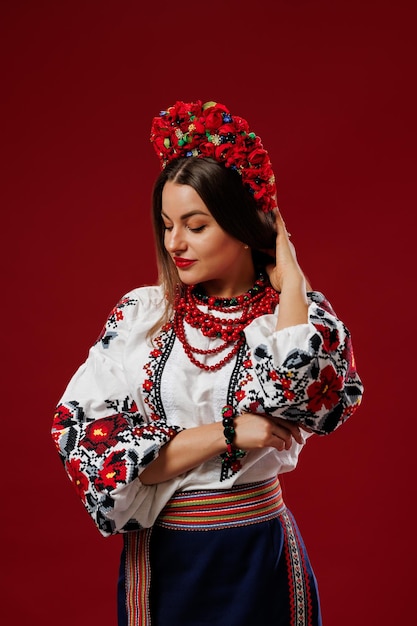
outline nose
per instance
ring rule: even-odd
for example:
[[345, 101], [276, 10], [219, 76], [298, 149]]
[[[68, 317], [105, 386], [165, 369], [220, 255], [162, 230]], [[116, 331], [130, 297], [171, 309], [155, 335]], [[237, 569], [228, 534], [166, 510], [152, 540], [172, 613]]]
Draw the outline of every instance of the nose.
[[164, 241], [165, 249], [172, 254], [178, 252], [183, 252], [187, 246], [181, 233], [180, 229], [174, 227], [170, 230], [165, 231]]

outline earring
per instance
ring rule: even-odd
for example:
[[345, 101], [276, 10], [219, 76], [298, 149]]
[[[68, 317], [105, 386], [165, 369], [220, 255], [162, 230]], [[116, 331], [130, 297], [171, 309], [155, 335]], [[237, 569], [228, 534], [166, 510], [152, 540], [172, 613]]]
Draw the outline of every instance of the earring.
[[246, 243], [244, 246], [244, 249], [248, 249], [249, 247]]

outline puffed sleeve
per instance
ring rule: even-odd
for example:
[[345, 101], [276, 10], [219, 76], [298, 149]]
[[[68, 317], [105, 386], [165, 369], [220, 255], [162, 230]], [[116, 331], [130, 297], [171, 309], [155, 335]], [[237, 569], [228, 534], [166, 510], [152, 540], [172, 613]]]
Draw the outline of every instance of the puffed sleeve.
[[356, 370], [352, 347], [350, 332], [337, 316], [323, 294], [309, 291], [308, 323], [275, 331], [276, 316], [270, 315], [255, 320], [246, 330], [246, 339], [251, 351], [255, 376], [252, 386], [248, 391], [251, 406], [270, 414], [301, 423], [315, 433], [327, 434], [333, 431], [349, 418], [361, 403], [363, 386]]
[[174, 426], [169, 426], [162, 420], [146, 418], [139, 410], [129, 390], [123, 365], [124, 348], [133, 320], [141, 314], [139, 301], [132, 292], [120, 300], [111, 312], [100, 336], [89, 352], [87, 360], [77, 371], [68, 385], [57, 407], [53, 420], [52, 435], [66, 471], [85, 507], [104, 536], [150, 525], [158, 512], [158, 491], [156, 487], [143, 485], [139, 478], [140, 471], [156, 458], [160, 448], [174, 437], [181, 429]]

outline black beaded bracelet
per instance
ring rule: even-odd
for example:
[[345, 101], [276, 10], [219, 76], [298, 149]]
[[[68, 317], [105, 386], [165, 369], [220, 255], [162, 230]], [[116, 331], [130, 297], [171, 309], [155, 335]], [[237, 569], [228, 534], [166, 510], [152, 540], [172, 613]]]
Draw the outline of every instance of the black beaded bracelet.
[[245, 451], [235, 447], [233, 441], [235, 436], [234, 421], [234, 411], [232, 405], [225, 405], [222, 409], [222, 420], [226, 445], [226, 452], [221, 454], [222, 462], [221, 480], [225, 479], [237, 472], [241, 467], [241, 463], [239, 459], [245, 455]]

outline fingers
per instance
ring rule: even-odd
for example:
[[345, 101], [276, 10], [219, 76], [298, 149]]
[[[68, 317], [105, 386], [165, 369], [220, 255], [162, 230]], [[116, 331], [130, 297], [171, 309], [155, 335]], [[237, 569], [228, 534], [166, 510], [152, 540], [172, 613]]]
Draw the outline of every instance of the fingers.
[[273, 436], [275, 437], [276, 441], [272, 441], [270, 445], [281, 451], [290, 449], [293, 443], [293, 439], [289, 430], [288, 430], [279, 426], [277, 431], [273, 432]]
[[284, 219], [283, 218], [281, 213], [278, 209], [275, 214], [275, 218], [278, 236], [280, 234], [284, 234], [287, 238], [291, 237], [291, 235], [287, 230]]
[[236, 426], [236, 446], [247, 450], [266, 447], [272, 447], [280, 451], [290, 449], [294, 441], [303, 446], [305, 441], [299, 426], [295, 423], [279, 418], [264, 415], [244, 413], [237, 417], [235, 422]]
[[294, 441], [302, 445], [304, 443], [304, 439], [298, 426], [289, 422], [287, 426], [283, 426], [279, 424], [274, 424], [272, 431], [273, 436], [278, 440], [273, 447], [275, 447], [280, 450], [286, 450], [290, 449]]
[[285, 431], [289, 433], [290, 439], [294, 439], [298, 444], [304, 444], [304, 438], [300, 427], [297, 423], [286, 420], [279, 418], [271, 418], [275, 421], [279, 420], [279, 425], [280, 429]]

